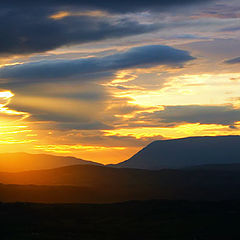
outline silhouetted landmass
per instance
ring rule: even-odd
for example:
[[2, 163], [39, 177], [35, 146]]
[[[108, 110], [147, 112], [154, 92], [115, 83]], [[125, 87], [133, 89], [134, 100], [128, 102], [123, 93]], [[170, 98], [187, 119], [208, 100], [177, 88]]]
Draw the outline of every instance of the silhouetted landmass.
[[84, 160], [73, 157], [56, 156], [52, 155], [43, 154], [39, 154], [17, 153], [1, 153], [0, 156], [0, 172], [18, 172], [32, 170], [48, 169], [66, 166], [73, 165], [85, 164], [92, 165], [98, 165], [100, 166], [101, 164], [95, 162], [89, 161]]
[[[13, 173], [0, 172], [0, 201], [9, 202], [19, 201], [24, 202], [61, 203], [107, 203], [132, 200], [167, 199], [176, 200], [225, 200], [240, 199], [240, 162], [238, 146], [240, 140], [240, 136], [228, 136], [226, 137], [198, 137], [154, 142], [134, 156], [127, 162], [120, 164], [121, 168], [83, 164], [51, 169], [28, 171]], [[39, 160], [41, 163], [41, 157], [49, 156], [49, 162], [53, 158], [59, 159], [59, 157], [44, 155], [39, 155]], [[148, 170], [140, 168], [160, 168], [160, 166], [167, 168], [159, 170]], [[68, 163], [72, 160], [78, 162], [79, 160], [71, 159], [67, 159]]]
[[84, 240], [121, 240], [125, 239], [150, 240], [227, 240], [240, 240], [239, 224], [240, 214], [240, 202], [229, 201], [227, 202], [198, 202], [176, 201], [147, 201], [145, 202], [129, 202], [113, 204], [92, 205], [88, 204], [77, 205], [69, 205], [65, 204], [55, 205], [17, 203], [11, 204], [0, 204], [0, 235], [2, 240], [75, 240], [79, 239]]
[[236, 170], [232, 164], [228, 170], [212, 169], [205, 169], [161, 170], [156, 171], [133, 169], [114, 168], [85, 165], [78, 165], [48, 170], [34, 171], [15, 173], [0, 173], [0, 182], [5, 183], [0, 186], [0, 201], [16, 201], [31, 202], [62, 203], [66, 202], [73, 203], [105, 203], [132, 200], [163, 199], [211, 200], [217, 200], [240, 199], [240, 171]]
[[118, 164], [110, 166], [129, 168], [148, 169], [153, 170], [167, 168], [181, 168], [201, 165], [206, 164], [219, 164], [240, 163], [240, 159], [239, 155], [240, 151], [240, 136], [218, 136], [216, 137], [193, 137], [180, 139], [166, 140], [161, 140], [153, 142], [144, 148], [128, 160]]
[[[154, 170], [100, 166], [83, 164], [50, 169], [19, 172], [14, 173], [0, 172], [0, 225], [1, 223], [0, 234], [2, 240], [119, 240], [125, 239], [150, 240], [240, 240], [240, 233], [238, 224], [240, 215], [240, 166], [234, 149], [233, 154], [229, 151], [227, 163], [223, 162], [227, 155], [221, 156], [217, 162], [209, 160], [200, 161], [197, 155], [211, 157], [220, 155], [210, 152], [210, 145], [212, 150], [223, 147], [223, 142], [239, 139], [239, 137], [222, 137], [224, 138], [196, 138], [180, 139], [188, 145], [195, 146], [193, 142], [197, 141], [201, 148], [196, 148], [194, 164], [192, 160], [193, 152], [189, 151], [189, 155], [183, 152], [188, 148], [180, 149], [176, 147], [174, 154], [179, 154], [179, 165], [168, 169]], [[157, 141], [145, 149], [148, 156], [149, 152], [159, 151], [159, 143]], [[183, 156], [188, 156], [189, 160], [185, 162], [181, 160]], [[171, 165], [177, 162], [170, 159]], [[199, 139], [203, 140], [200, 146]], [[143, 202], [135, 200], [148, 200]], [[208, 141], [209, 146], [205, 146]]]
[[202, 165], [191, 167], [184, 168], [185, 170], [189, 169], [187, 170], [211, 170], [218, 171], [216, 170], [223, 171], [240, 171], [240, 164], [205, 164], [207, 165]]

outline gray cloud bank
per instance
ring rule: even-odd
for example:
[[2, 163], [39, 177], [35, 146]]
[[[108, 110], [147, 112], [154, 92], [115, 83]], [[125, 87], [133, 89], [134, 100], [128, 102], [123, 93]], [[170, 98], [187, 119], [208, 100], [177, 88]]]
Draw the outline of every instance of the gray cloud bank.
[[48, 17], [55, 11], [51, 11], [44, 9], [39, 9], [35, 8], [29, 10], [13, 9], [9, 10], [5, 9], [0, 10], [0, 54], [10, 55], [11, 54], [26, 54], [42, 52], [55, 49], [64, 46], [103, 40], [107, 39], [118, 38], [141, 34], [156, 31], [161, 26], [154, 24], [142, 24], [135, 21], [124, 18], [114, 21], [108, 18], [104, 18], [85, 16], [71, 16], [61, 19], [55, 20]]
[[186, 51], [180, 50], [172, 47], [160, 45], [149, 45], [145, 46], [132, 48], [124, 52], [117, 53], [109, 56], [69, 60], [52, 60], [13, 65], [0, 68], [0, 78], [3, 82], [7, 81], [18, 82], [33, 82], [64, 79], [69, 78], [76, 78], [80, 80], [95, 74], [101, 74], [105, 72], [112, 72], [123, 69], [136, 68], [146, 68], [158, 65], [180, 66], [189, 61], [195, 59]]
[[142, 113], [137, 117], [141, 117], [141, 120], [150, 121], [157, 121], [160, 123], [170, 123], [174, 124], [183, 123], [192, 123], [211, 124], [232, 125], [236, 122], [240, 121], [240, 109], [236, 108], [229, 104], [230, 105], [221, 105], [223, 106], [217, 105], [210, 106], [204, 105], [195, 105], [173, 106], [166, 106], [164, 110], [160, 111], [156, 111], [152, 113]]
[[99, 9], [108, 11], [113, 12], [133, 12], [137, 11], [156, 10], [163, 10], [174, 7], [186, 6], [194, 4], [198, 4], [212, 2], [215, 0], [201, 0], [203, 1], [195, 0], [133, 0], [129, 1], [125, 0], [106, 0], [102, 1], [98, 0], [51, 0], [34, 0], [36, 1], [28, 0], [10, 0], [6, 1], [6, 0], [1, 2], [1, 5], [4, 7], [12, 6], [25, 8], [34, 7], [46, 7], [50, 8], [62, 6], [65, 7], [77, 7], [91, 9]]
[[[9, 1], [0, 1], [0, 54], [26, 54], [44, 52], [68, 45], [80, 44], [89, 42], [115, 38], [126, 37], [155, 31], [161, 28], [160, 24], [143, 24], [125, 17], [122, 14], [122, 19], [114, 20], [110, 17], [106, 15], [101, 17], [84, 15], [80, 16], [68, 16], [58, 20], [50, 18], [50, 16], [60, 11], [76, 11], [95, 10], [106, 11], [114, 13], [121, 13], [153, 10], [156, 11], [162, 11], [170, 8], [175, 10], [182, 6], [186, 6], [194, 4], [199, 4], [199, 0], [134, 0], [130, 1], [122, 0], [108, 0], [103, 1], [97, 0], [41, 0], [43, 1], [35, 0], [9, 0]], [[213, 0], [202, 0], [200, 4], [215, 1]]]
[[240, 57], [238, 57], [236, 58], [230, 59], [226, 61], [225, 62], [225, 63], [230, 64], [239, 64], [240, 62]]

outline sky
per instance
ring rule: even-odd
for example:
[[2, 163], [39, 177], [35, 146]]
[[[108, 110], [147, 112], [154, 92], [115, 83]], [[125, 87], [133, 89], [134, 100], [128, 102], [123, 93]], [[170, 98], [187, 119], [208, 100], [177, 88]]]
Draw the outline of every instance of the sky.
[[194, 136], [240, 135], [240, 0], [203, 0], [134, 0], [130, 1], [120, 0], [103, 1], [93, 0], [47, 0], [36, 1], [24, 0], [2, 0], [0, 6], [0, 152], [17, 152], [40, 153], [73, 156], [106, 164], [119, 162], [127, 159], [146, 145], [155, 140], [179, 138]]

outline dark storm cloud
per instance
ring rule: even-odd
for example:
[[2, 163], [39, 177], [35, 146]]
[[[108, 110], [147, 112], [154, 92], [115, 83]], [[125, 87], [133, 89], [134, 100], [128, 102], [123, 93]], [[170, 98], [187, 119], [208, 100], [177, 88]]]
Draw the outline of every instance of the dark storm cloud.
[[125, 0], [103, 0], [105, 1], [97, 0], [40, 0], [34, 0], [36, 1], [28, 0], [9, 0], [7, 1], [2, 1], [0, 6], [9, 7], [7, 6], [26, 7], [40, 7], [38, 6], [47, 7], [61, 7], [59, 6], [68, 7], [74, 7], [95, 9], [99, 9], [108, 11], [113, 12], [131, 12], [149, 10], [162, 10], [167, 9], [170, 7], [176, 7], [189, 5], [196, 4], [205, 3], [215, 1], [213, 0], [201, 0], [203, 1], [195, 0], [133, 0], [129, 1]]
[[141, 117], [141, 120], [152, 121], [156, 120], [160, 123], [193, 123], [210, 124], [233, 125], [235, 122], [240, 121], [240, 109], [236, 109], [231, 105], [216, 106], [194, 105], [186, 105], [184, 106], [166, 106], [164, 110], [160, 111], [156, 111], [152, 113], [142, 113], [137, 117]]
[[[154, 10], [159, 11], [173, 7], [184, 6], [194, 4], [198, 4], [199, 0], [141, 0], [135, 0], [131, 1], [121, 0], [110, 0], [106, 1], [94, 0], [71, 0], [43, 0], [41, 1], [37, 0], [33, 1], [27, 0], [9, 0], [9, 1], [0, 1], [0, 54], [23, 54], [43, 52], [67, 45], [79, 44], [93, 41], [97, 41], [106, 39], [123, 37], [146, 33], [158, 30], [161, 26], [153, 24], [143, 24], [125, 19], [119, 20], [117, 23], [107, 16], [100, 18], [92, 16], [69, 16], [58, 20], [48, 17], [58, 12], [66, 10], [68, 11], [101, 10], [118, 13], [133, 12], [144, 10]], [[204, 0], [203, 2], [210, 2], [214, 0]]]
[[0, 79], [16, 82], [32, 82], [45, 81], [50, 79], [55, 80], [70, 78], [74, 78], [84, 80], [86, 75], [89, 80], [89, 76], [100, 73], [101, 74], [105, 72], [112, 72], [123, 69], [136, 68], [146, 68], [158, 65], [180, 66], [189, 61], [194, 59], [188, 52], [170, 47], [159, 45], [150, 45], [148, 46], [136, 47], [126, 51], [103, 57], [68, 60], [44, 61], [13, 65], [0, 68]]
[[239, 64], [240, 62], [240, 57], [238, 57], [236, 58], [230, 59], [226, 61], [225, 62], [225, 63], [230, 64]]
[[29, 10], [13, 9], [9, 10], [5, 9], [0, 10], [0, 54], [24, 54], [40, 52], [55, 49], [62, 46], [102, 40], [112, 38], [117, 38], [151, 32], [159, 29], [159, 25], [151, 24], [141, 24], [137, 22], [125, 19], [121, 19], [117, 21], [112, 21], [111, 19], [86, 16], [71, 16], [56, 20], [48, 17], [54, 12], [47, 9], [40, 8], [40, 9], [35, 8]]

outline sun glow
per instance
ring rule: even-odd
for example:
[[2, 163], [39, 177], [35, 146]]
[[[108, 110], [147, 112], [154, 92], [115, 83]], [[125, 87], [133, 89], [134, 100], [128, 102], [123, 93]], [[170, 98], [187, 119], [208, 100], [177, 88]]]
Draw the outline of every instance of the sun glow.
[[27, 113], [14, 110], [8, 108], [8, 105], [11, 101], [12, 97], [14, 97], [14, 93], [10, 91], [1, 91], [0, 94], [0, 134], [1, 138], [0, 140], [1, 150], [8, 149], [6, 145], [26, 144], [31, 143], [35, 141], [34, 139], [28, 137], [27, 135], [32, 132], [32, 131], [23, 120], [31, 116]]
[[48, 17], [55, 20], [59, 20], [68, 16], [70, 16], [70, 12], [65, 11], [62, 11], [58, 12]]
[[[217, 74], [184, 74], [177, 76], [169, 77], [166, 79], [159, 76], [151, 76], [151, 78], [154, 78], [159, 85], [159, 89], [137, 88], [127, 84], [128, 82], [121, 82], [122, 89], [117, 89], [114, 94], [117, 96], [126, 97], [132, 99], [131, 103], [147, 106], [170, 105], [189, 105], [189, 103], [194, 104], [206, 105], [207, 104], [220, 104], [229, 103], [230, 99], [238, 98], [240, 93], [239, 88], [239, 81], [240, 83], [239, 73], [221, 73]], [[148, 81], [147, 76], [145, 81]]]
[[9, 99], [13, 97], [15, 95], [10, 91], [2, 91], [4, 92], [0, 92], [0, 98]]
[[112, 16], [110, 15], [106, 12], [102, 11], [97, 11], [97, 10], [95, 11], [61, 11], [49, 16], [50, 19], [56, 20], [60, 20], [66, 17], [73, 16], [80, 16], [97, 17], [101, 17]]
[[77, 150], [94, 151], [98, 151], [115, 150], [125, 150], [125, 147], [111, 147], [97, 146], [93, 146], [75, 145], [37, 145], [36, 144], [35, 149], [40, 150], [47, 151], [45, 152], [63, 153], [71, 153], [72, 150]]
[[123, 129], [109, 130], [105, 131], [106, 136], [111, 136], [115, 135], [122, 136], [132, 136], [137, 138], [138, 139], [149, 137], [155, 137], [159, 136], [159, 138], [162, 137], [168, 139], [187, 137], [194, 136], [206, 136], [229, 135], [240, 135], [240, 128], [238, 129], [231, 130], [228, 126], [219, 125], [215, 124], [204, 124], [196, 123], [194, 124], [185, 124], [173, 127], [158, 127], [154, 128], [150, 127], [136, 128], [128, 129], [130, 128]]

